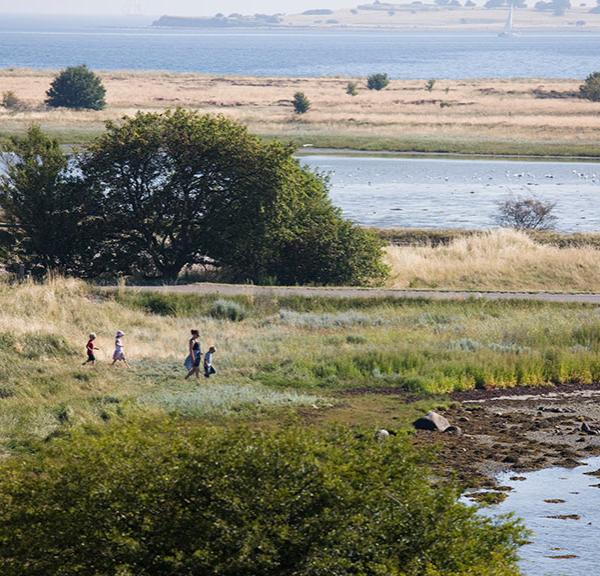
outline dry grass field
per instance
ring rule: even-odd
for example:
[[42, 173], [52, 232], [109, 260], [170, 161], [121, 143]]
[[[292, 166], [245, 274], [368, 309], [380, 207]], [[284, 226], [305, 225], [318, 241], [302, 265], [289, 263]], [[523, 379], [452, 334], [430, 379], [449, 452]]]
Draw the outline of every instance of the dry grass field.
[[[66, 143], [83, 142], [102, 129], [103, 122], [143, 110], [160, 110], [180, 106], [213, 113], [221, 113], [247, 124], [252, 131], [263, 136], [284, 138], [299, 145], [376, 150], [502, 154], [600, 155], [597, 133], [600, 128], [600, 104], [579, 99], [576, 95], [580, 80], [474, 80], [462, 81], [438, 80], [431, 92], [425, 89], [425, 80], [411, 81], [394, 80], [386, 90], [379, 92], [367, 90], [364, 79], [354, 79], [359, 83], [358, 96], [346, 95], [347, 78], [294, 79], [211, 77], [195, 74], [113, 72], [101, 74], [107, 89], [108, 108], [101, 112], [49, 110], [43, 106], [44, 96], [53, 76], [52, 71], [0, 70], [0, 92], [12, 91], [28, 106], [26, 111], [12, 111], [0, 108], [0, 132], [5, 135], [22, 131], [32, 123], [38, 123]], [[312, 100], [312, 109], [302, 117], [294, 114], [291, 100], [295, 91], [302, 91]]]
[[560, 248], [556, 245], [537, 242], [524, 233], [508, 230], [499, 230], [454, 239], [448, 245], [432, 246], [388, 246], [386, 257], [392, 271], [389, 286], [395, 288], [429, 288], [474, 290], [582, 292], [600, 292], [600, 250], [596, 247], [586, 245]]

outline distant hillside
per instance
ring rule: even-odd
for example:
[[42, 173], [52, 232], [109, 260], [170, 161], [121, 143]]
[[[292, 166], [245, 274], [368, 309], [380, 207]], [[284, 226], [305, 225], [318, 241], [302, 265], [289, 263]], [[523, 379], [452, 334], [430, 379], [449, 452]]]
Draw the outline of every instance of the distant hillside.
[[185, 27], [189, 28], [208, 27], [218, 27], [216, 28], [231, 27], [266, 26], [278, 25], [283, 21], [279, 15], [269, 15], [257, 14], [250, 16], [246, 16], [239, 14], [232, 14], [228, 16], [217, 14], [216, 16], [208, 18], [196, 17], [180, 17], [164, 15], [151, 24], [156, 27]]

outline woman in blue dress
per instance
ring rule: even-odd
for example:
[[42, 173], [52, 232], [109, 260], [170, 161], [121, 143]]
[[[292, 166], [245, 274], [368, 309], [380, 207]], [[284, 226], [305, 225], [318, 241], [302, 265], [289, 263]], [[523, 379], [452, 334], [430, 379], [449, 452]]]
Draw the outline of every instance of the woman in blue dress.
[[185, 366], [188, 370], [187, 379], [195, 375], [199, 380], [200, 376], [200, 368], [202, 360], [202, 354], [199, 339], [200, 335], [199, 330], [193, 329], [191, 332], [191, 337], [189, 341], [189, 354], [185, 362]]

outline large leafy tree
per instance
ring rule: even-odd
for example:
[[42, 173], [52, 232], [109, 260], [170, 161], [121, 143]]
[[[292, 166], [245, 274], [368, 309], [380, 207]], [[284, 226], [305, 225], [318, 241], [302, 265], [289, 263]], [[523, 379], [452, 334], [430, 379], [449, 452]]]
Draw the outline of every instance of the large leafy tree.
[[[344, 222], [329, 202], [325, 181], [302, 168], [292, 157], [292, 150], [279, 143], [265, 143], [248, 133], [245, 127], [222, 116], [203, 115], [179, 109], [163, 113], [139, 113], [120, 124], [108, 123], [107, 131], [89, 149], [80, 166], [89, 186], [103, 197], [108, 228], [105, 235], [106, 268], [129, 273], [137, 271], [163, 278], [174, 279], [184, 266], [208, 260], [225, 269], [237, 278], [260, 281], [268, 276], [291, 282], [333, 283], [348, 280], [352, 282], [381, 275], [380, 248], [373, 240]], [[362, 238], [369, 249], [362, 251], [366, 273], [352, 274], [347, 247], [360, 245], [354, 239]], [[334, 263], [324, 263], [330, 256], [337, 257], [335, 273], [327, 274]]]
[[53, 81], [47, 93], [47, 97], [46, 104], [51, 107], [63, 107], [67, 108], [101, 110], [106, 106], [105, 99], [106, 91], [101, 80], [94, 72], [90, 70], [84, 65], [70, 67], [60, 72]]
[[[109, 123], [106, 132], [90, 147], [82, 162], [82, 168], [90, 187], [99, 191], [105, 199], [105, 211], [109, 225], [107, 236], [108, 255], [111, 259], [109, 267], [127, 272], [137, 269], [147, 274], [174, 279], [183, 266], [204, 261], [213, 252], [214, 244], [229, 236], [239, 237], [239, 232], [250, 227], [260, 227], [260, 205], [269, 204], [269, 194], [274, 191], [272, 167], [284, 150], [277, 146], [266, 146], [248, 134], [245, 128], [220, 116], [201, 115], [182, 110], [162, 114], [140, 113], [120, 124]], [[220, 211], [233, 211], [238, 217], [232, 224], [237, 230], [216, 230]]]
[[95, 215], [97, 203], [93, 195], [81, 186], [81, 180], [73, 169], [66, 154], [62, 151], [57, 141], [45, 135], [39, 127], [31, 127], [24, 138], [12, 138], [2, 155], [4, 173], [0, 178], [0, 206], [5, 229], [4, 240], [10, 246], [6, 257], [10, 267], [24, 266], [34, 274], [44, 273], [51, 270], [69, 274], [85, 275], [90, 271], [96, 255], [93, 237], [97, 221]]

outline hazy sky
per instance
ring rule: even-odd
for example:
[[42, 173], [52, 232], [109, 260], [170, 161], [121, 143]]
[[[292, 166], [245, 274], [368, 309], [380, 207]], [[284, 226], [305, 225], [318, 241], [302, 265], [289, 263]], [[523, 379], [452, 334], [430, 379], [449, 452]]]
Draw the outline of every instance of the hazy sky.
[[[309, 8], [340, 8], [351, 7], [361, 2], [353, 0], [138, 0], [143, 14], [204, 15], [210, 15], [220, 12], [226, 13], [235, 12], [249, 13], [262, 12], [273, 13], [277, 12], [296, 13]], [[136, 0], [21, 0], [17, 2], [13, 0], [0, 0], [0, 13], [75, 14], [124, 14], [130, 12]]]

